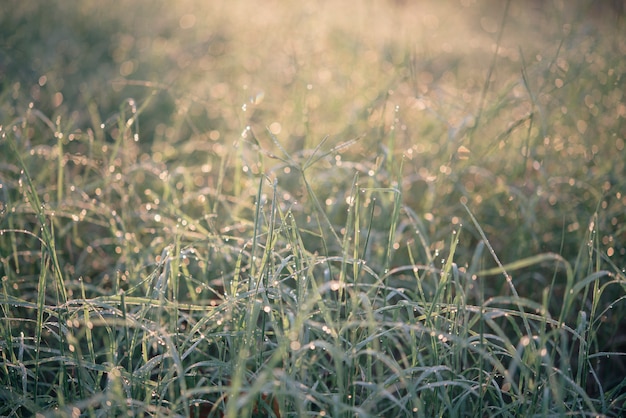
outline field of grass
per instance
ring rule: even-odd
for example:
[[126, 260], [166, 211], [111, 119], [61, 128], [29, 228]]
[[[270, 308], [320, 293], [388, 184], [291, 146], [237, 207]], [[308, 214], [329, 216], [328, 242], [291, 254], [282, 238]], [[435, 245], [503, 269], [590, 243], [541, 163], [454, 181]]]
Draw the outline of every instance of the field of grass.
[[626, 20], [614, 2], [457, 0], [446, 1], [321, 0], [308, 2], [264, 1], [61, 1], [9, 0], [0, 15], [0, 416], [380, 417], [623, 416], [626, 411]]

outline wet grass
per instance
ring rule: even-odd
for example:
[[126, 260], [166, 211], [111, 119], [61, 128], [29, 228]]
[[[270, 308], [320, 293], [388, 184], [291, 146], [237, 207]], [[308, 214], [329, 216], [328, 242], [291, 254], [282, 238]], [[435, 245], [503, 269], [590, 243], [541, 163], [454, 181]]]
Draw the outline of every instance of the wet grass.
[[0, 263], [0, 414], [4, 416], [317, 416], [620, 416], [624, 413], [626, 213], [624, 152], [626, 105], [623, 98], [626, 48], [623, 18], [582, 0], [570, 8], [559, 2], [523, 7], [515, 2], [406, 3], [396, 2], [322, 3], [288, 7], [281, 3], [122, 2], [110, 8], [88, 0], [77, 7], [58, 1], [48, 11], [22, 0], [0, 18]]

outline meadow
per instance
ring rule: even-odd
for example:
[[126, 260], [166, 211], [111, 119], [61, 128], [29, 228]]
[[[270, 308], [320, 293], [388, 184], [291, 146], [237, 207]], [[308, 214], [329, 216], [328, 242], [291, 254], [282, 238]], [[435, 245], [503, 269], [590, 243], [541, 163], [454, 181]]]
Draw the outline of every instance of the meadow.
[[621, 2], [456, 0], [444, 1], [323, 0], [315, 1], [63, 1], [9, 0], [0, 15], [0, 416], [74, 417], [129, 416], [244, 417], [490, 417], [573, 416], [618, 417], [626, 413], [626, 27]]

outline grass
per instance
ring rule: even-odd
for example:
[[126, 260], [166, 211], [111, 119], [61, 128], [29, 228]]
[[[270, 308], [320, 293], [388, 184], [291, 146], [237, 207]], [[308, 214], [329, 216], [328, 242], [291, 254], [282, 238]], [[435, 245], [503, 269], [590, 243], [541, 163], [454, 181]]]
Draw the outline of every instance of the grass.
[[585, 0], [568, 7], [557, 1], [531, 7], [512, 2], [340, 2], [296, 5], [217, 1], [207, 5], [188, 2], [53, 3], [44, 10], [31, 1], [16, 2], [0, 18], [0, 308], [0, 416], [328, 416], [621, 416], [625, 411], [626, 220], [624, 75], [626, 71], [623, 17]]

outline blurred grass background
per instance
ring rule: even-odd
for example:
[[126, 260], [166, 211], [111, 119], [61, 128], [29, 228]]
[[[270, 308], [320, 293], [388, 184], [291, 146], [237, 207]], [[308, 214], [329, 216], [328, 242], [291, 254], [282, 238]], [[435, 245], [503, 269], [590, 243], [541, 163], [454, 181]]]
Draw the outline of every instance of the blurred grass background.
[[[33, 2], [12, 2], [2, 20], [2, 119], [5, 124], [22, 116], [30, 104], [65, 131], [114, 138], [118, 114], [140, 108], [135, 159], [166, 164], [171, 173], [181, 166], [195, 171], [194, 187], [213, 186], [224, 154], [236, 158], [221, 187], [232, 194], [243, 165], [253, 174], [269, 170], [286, 178], [278, 184], [297, 199], [303, 188], [272, 158], [257, 162], [256, 146], [273, 155], [280, 155], [271, 133], [287, 152], [298, 154], [315, 148], [326, 135], [331, 137], [328, 147], [358, 137], [362, 140], [345, 150], [346, 158], [378, 171], [382, 167], [389, 180], [401, 175], [408, 207], [431, 216], [432, 231], [447, 237], [450, 214], [464, 217], [458, 200], [462, 196], [489, 221], [500, 256], [509, 261], [544, 250], [575, 255], [597, 208], [605, 210], [607, 227], [617, 232], [600, 237], [604, 248], [622, 265], [626, 250], [618, 227], [622, 222], [624, 158], [624, 39], [620, 2], [530, 2], [510, 4], [498, 44], [505, 2], [358, 2], [354, 4], [319, 2], [288, 6], [279, 2], [262, 3], [122, 2], [112, 6], [89, 1], [77, 6], [60, 0], [41, 7]], [[46, 146], [48, 135], [38, 135], [34, 126], [22, 138]], [[405, 159], [401, 173], [379, 160], [395, 161], [397, 156]], [[239, 137], [249, 127], [255, 139]]]

